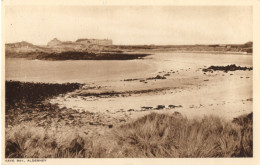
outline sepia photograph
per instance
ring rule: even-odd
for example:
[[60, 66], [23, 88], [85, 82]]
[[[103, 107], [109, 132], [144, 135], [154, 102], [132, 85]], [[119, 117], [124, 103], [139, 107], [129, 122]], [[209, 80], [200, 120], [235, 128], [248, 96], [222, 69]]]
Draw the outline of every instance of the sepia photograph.
[[25, 159], [37, 162], [45, 161], [49, 158], [193, 158], [253, 158], [253, 84], [253, 42], [253, 7], [249, 5], [198, 5], [168, 6], [150, 5], [144, 6], [132, 5], [4, 5], [4, 30], [4, 62], [4, 77], [1, 82], [4, 86], [4, 107], [2, 115], [4, 133], [2, 137], [4, 144], [2, 152], [7, 160]]

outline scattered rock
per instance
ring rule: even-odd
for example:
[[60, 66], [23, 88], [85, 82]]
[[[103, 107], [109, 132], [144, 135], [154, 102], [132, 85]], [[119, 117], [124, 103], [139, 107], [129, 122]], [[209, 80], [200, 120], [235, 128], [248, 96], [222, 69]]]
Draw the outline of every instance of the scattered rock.
[[136, 81], [140, 79], [138, 79], [124, 79], [124, 81]]
[[153, 107], [148, 107], [144, 106], [140, 108], [148, 110], [150, 109], [153, 109]]
[[71, 113], [68, 118], [71, 120], [75, 119], [74, 118], [74, 115], [73, 117]]
[[165, 76], [170, 76], [170, 74], [168, 73], [166, 74], [163, 75]]
[[179, 108], [183, 106], [180, 105], [178, 106], [172, 105], [167, 106], [170, 108]]
[[254, 69], [251, 67], [245, 67], [237, 66], [234, 64], [231, 65], [223, 66], [213, 66], [213, 65], [208, 68], [203, 69], [202, 68], [203, 72], [207, 72], [220, 71], [228, 72], [229, 71], [243, 70], [246, 71], [244, 70], [248, 70], [250, 71]]
[[157, 110], [164, 109], [166, 107], [163, 105], [158, 105], [155, 109]]
[[166, 79], [166, 77], [158, 75], [155, 77], [147, 78], [146, 80], [161, 79]]

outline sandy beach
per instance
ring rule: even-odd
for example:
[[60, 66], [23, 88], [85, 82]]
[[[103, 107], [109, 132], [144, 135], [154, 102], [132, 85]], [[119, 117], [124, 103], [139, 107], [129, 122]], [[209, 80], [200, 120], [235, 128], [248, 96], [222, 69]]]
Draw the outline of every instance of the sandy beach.
[[[243, 66], [252, 67], [252, 56], [244, 55], [199, 54], [197, 53], [162, 53], [150, 56], [146, 59], [141, 61], [139, 65], [151, 65], [148, 69], [127, 73], [122, 76], [118, 76], [118, 74], [112, 74], [106, 77], [105, 81], [103, 76], [97, 76], [95, 80], [89, 82], [81, 89], [56, 98], [50, 101], [53, 103], [58, 103], [60, 107], [65, 107], [75, 109], [79, 111], [83, 111], [96, 112], [117, 118], [132, 119], [152, 112], [169, 113], [174, 113], [178, 112], [189, 118], [202, 117], [205, 115], [214, 115], [230, 120], [240, 115], [252, 112], [252, 71], [232, 71], [228, 72], [218, 71], [204, 73], [201, 69], [214, 65], [214, 66], [235, 64], [239, 66]], [[166, 78], [164, 79], [151, 79], [158, 75]]]

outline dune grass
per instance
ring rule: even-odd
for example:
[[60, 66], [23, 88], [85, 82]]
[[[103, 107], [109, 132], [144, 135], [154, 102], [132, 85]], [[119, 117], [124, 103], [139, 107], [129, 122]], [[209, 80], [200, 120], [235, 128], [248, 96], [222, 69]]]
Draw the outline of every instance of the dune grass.
[[[252, 123], [248, 121], [244, 122], [242, 126], [224, 121], [217, 117], [205, 117], [201, 120], [188, 120], [186, 118], [153, 113], [140, 119], [133, 123], [122, 126], [116, 131], [117, 141], [123, 150], [122, 157], [233, 157], [252, 156]], [[242, 116], [238, 118], [242, 120], [249, 116]]]
[[172, 115], [152, 113], [132, 122], [114, 128], [108, 133], [102, 136], [92, 136], [91, 138], [73, 128], [67, 127], [60, 130], [48, 130], [35, 126], [31, 123], [25, 123], [21, 125], [6, 129], [5, 152], [7, 158], [60, 158], [64, 157], [68, 158], [72, 158], [76, 157], [81, 158], [120, 157], [170, 157], [174, 158], [199, 157], [253, 157], [253, 141], [252, 114], [238, 117], [231, 122], [225, 121], [217, 117], [206, 117], [196, 120], [187, 119], [179, 115]]

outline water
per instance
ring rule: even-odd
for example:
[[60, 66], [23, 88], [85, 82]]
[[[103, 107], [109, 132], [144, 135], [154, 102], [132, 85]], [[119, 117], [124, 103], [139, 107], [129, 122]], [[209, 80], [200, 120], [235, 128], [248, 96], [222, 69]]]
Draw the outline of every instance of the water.
[[83, 60], [71, 61], [73, 60], [63, 61], [53, 61], [33, 60], [29, 60], [18, 58], [10, 58], [6, 60], [6, 79], [9, 80], [30, 81], [37, 82], [84, 82], [95, 81], [112, 80], [121, 79], [134, 76], [140, 76], [150, 72], [153, 72], [154, 68], [148, 63], [144, 62], [144, 60], [115, 61], [104, 61], [100, 60], [96, 61], [92, 60], [91, 61]]
[[149, 56], [142, 60], [128, 60], [120, 61], [108, 60], [110, 61], [100, 60], [97, 61], [93, 60], [88, 61], [86, 60], [71, 61], [73, 60], [63, 61], [55, 61], [33, 60], [29, 60], [18, 58], [12, 58], [6, 59], [6, 79], [9, 80], [29, 81], [38, 82], [82, 82], [82, 83], [98, 81], [109, 81], [122, 80], [128, 78], [135, 78], [148, 77], [156, 72], [169, 69], [178, 69], [191, 67], [196, 68], [213, 65], [225, 65], [234, 64], [242, 66], [252, 66], [252, 56], [248, 55], [230, 55], [226, 54], [222, 55], [217, 54], [197, 53], [158, 53], [155, 55]]

